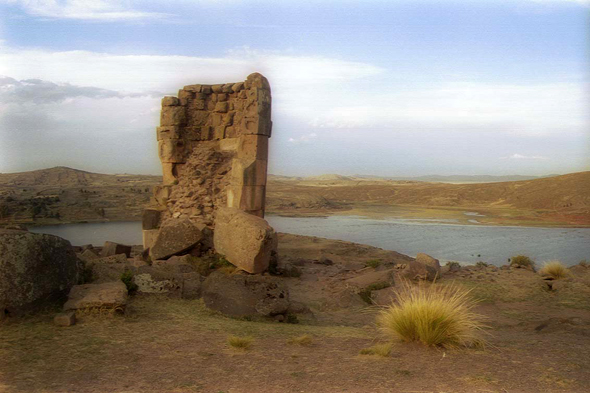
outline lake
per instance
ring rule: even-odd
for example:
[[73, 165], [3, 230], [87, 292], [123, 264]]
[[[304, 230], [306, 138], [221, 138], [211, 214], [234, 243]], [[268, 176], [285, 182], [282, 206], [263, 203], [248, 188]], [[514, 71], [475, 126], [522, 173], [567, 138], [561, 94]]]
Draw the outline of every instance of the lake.
[[[419, 252], [424, 252], [443, 261], [452, 260], [470, 264], [479, 261], [485, 261], [499, 266], [506, 263], [508, 258], [515, 255], [524, 254], [539, 262], [557, 259], [568, 265], [576, 264], [582, 260], [590, 260], [590, 228], [556, 228], [508, 227], [449, 224], [419, 220], [389, 219], [371, 219], [354, 216], [332, 216], [325, 218], [297, 218], [274, 216], [268, 216], [267, 220], [277, 231], [281, 232], [343, 240], [370, 245], [414, 256]], [[48, 233], [68, 239], [74, 245], [88, 244], [101, 245], [107, 240], [130, 244], [142, 244], [141, 222], [114, 222], [112, 223], [94, 223], [36, 227], [29, 228], [31, 232]]]

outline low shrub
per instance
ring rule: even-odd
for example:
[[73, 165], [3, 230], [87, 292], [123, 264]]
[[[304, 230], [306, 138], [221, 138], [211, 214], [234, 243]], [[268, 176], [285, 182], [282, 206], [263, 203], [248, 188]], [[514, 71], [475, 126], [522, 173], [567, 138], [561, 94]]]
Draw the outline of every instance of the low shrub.
[[485, 268], [490, 266], [491, 265], [487, 263], [482, 261], [478, 261], [475, 265], [476, 267], [481, 268]]
[[250, 348], [253, 341], [253, 338], [249, 336], [245, 337], [241, 337], [233, 335], [232, 335], [227, 338], [227, 343], [232, 347], [237, 349], [246, 350]]
[[309, 335], [305, 334], [300, 336], [289, 339], [287, 342], [289, 344], [304, 346], [308, 346], [312, 344], [313, 342], [313, 338]]
[[133, 293], [137, 291], [138, 287], [133, 280], [133, 273], [129, 270], [125, 270], [121, 275], [120, 277], [121, 281], [125, 284], [129, 293]]
[[455, 261], [449, 261], [444, 265], [446, 266], [450, 269], [448, 270], [459, 270], [461, 267], [460, 263]]
[[512, 267], [525, 268], [529, 269], [534, 270], [535, 266], [534, 261], [527, 256], [523, 255], [518, 255], [511, 258], [510, 259], [510, 266]]
[[367, 267], [376, 268], [381, 265], [381, 260], [377, 259], [373, 259], [366, 262], [365, 265]]
[[361, 349], [359, 353], [362, 355], [375, 355], [384, 357], [388, 357], [391, 353], [392, 345], [391, 343], [385, 343], [381, 344], [376, 344], [370, 347]]
[[484, 317], [471, 311], [477, 302], [468, 295], [470, 291], [453, 284], [442, 286], [438, 284], [427, 285], [423, 284], [414, 287], [407, 283], [403, 283], [399, 291], [396, 291], [397, 301], [380, 313], [377, 319], [377, 324], [383, 333], [389, 337], [396, 336], [405, 341], [417, 341], [429, 346], [438, 346], [449, 347], [483, 345], [484, 341], [479, 337], [484, 326], [482, 321]]
[[546, 262], [539, 272], [540, 275], [551, 278], [555, 280], [568, 277], [570, 273], [563, 263], [557, 260]]

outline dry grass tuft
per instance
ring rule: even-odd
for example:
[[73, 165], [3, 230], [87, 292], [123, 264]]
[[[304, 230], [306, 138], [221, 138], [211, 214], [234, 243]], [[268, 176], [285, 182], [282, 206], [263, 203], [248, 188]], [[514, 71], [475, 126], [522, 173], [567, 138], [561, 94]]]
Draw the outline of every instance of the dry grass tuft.
[[384, 357], [388, 357], [391, 353], [392, 345], [391, 343], [385, 343], [381, 344], [376, 344], [370, 347], [361, 349], [360, 352], [361, 355], [375, 355]]
[[227, 338], [227, 342], [231, 347], [242, 350], [247, 350], [250, 348], [253, 341], [253, 338], [249, 336], [245, 337], [241, 337], [233, 335], [232, 335]]
[[557, 260], [546, 262], [539, 272], [540, 276], [549, 277], [555, 279], [555, 280], [568, 277], [570, 273], [563, 263]]
[[377, 324], [383, 333], [390, 337], [397, 336], [406, 341], [417, 341], [429, 346], [457, 347], [462, 346], [482, 346], [486, 343], [479, 337], [484, 327], [483, 322], [484, 317], [471, 311], [477, 302], [470, 297], [469, 291], [454, 284], [443, 286], [439, 284], [413, 286], [407, 282], [402, 284], [401, 289], [397, 292], [397, 302], [388, 307], [380, 313], [377, 319]]
[[512, 267], [523, 268], [529, 269], [534, 271], [535, 267], [535, 265], [534, 261], [527, 256], [523, 255], [518, 255], [511, 258], [510, 259], [510, 266]]
[[287, 342], [289, 344], [304, 346], [310, 346], [313, 342], [313, 337], [307, 334], [305, 334], [300, 336], [289, 339]]

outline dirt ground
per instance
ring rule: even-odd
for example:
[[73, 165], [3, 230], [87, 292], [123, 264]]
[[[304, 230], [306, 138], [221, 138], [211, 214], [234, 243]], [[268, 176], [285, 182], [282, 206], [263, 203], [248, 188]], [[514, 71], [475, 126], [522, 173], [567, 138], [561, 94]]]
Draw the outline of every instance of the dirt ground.
[[[431, 348], [382, 336], [373, 323], [380, 306], [370, 305], [361, 299], [350, 280], [376, 272], [383, 272], [404, 262], [407, 257], [397, 253], [345, 242], [281, 234], [279, 250], [282, 257], [299, 267], [300, 277], [283, 278], [289, 287], [292, 300], [305, 304], [312, 311], [299, 314], [297, 324], [232, 319], [208, 310], [199, 299], [191, 301], [163, 296], [133, 296], [125, 315], [80, 314], [77, 325], [65, 328], [54, 326], [52, 320], [55, 310], [33, 316], [5, 321], [0, 327], [0, 392], [364, 392], [509, 392], [588, 392], [590, 380], [590, 268], [579, 266], [572, 268], [572, 278], [563, 281], [551, 292], [538, 274], [527, 270], [471, 267], [444, 273], [437, 285], [459, 284], [472, 289], [472, 295], [480, 301], [477, 311], [487, 317], [486, 349], [453, 349]], [[393, 340], [391, 356], [360, 355], [361, 349]], [[227, 344], [228, 335], [249, 336], [254, 340], [249, 350], [234, 349]], [[305, 334], [312, 337], [311, 345], [292, 344], [288, 341]], [[380, 303], [393, 288], [385, 288], [371, 294]]]

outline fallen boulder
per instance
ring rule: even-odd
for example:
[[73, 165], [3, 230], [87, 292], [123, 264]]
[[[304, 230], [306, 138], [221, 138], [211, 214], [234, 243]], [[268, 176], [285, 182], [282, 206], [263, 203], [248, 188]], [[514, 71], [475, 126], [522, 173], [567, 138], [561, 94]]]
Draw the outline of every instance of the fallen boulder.
[[242, 274], [228, 274], [221, 271], [216, 271], [209, 275], [202, 284], [202, 295], [205, 305], [209, 308], [230, 316], [237, 317], [260, 316], [273, 316], [286, 313], [289, 307], [289, 294], [288, 289], [277, 277]]
[[40, 305], [48, 300], [57, 299], [68, 292], [72, 286], [78, 283], [82, 268], [82, 264], [77, 258], [69, 241], [53, 235], [41, 234], [18, 230], [1, 230], [0, 231], [0, 313], [19, 314]]
[[128, 259], [131, 253], [132, 247], [130, 246], [120, 244], [114, 242], [106, 241], [102, 249], [101, 253], [101, 257], [105, 257], [112, 256], [119, 254], [125, 254]]
[[214, 247], [217, 253], [224, 255], [228, 261], [243, 270], [249, 273], [261, 273], [268, 269], [271, 256], [273, 249], [273, 243], [276, 235], [272, 227], [270, 227], [266, 220], [235, 208], [222, 208], [217, 211], [217, 215], [215, 220], [214, 243]]
[[188, 219], [169, 219], [160, 229], [157, 237], [150, 249], [150, 256], [152, 260], [162, 259], [166, 259], [174, 255], [187, 251], [197, 245], [203, 238], [202, 232]]
[[407, 269], [405, 274], [406, 278], [413, 280], [424, 280], [433, 281], [441, 276], [441, 269], [440, 264], [438, 260], [426, 254], [422, 253], [418, 253], [415, 261], [409, 262]]
[[73, 310], [94, 309], [123, 311], [126, 305], [128, 292], [127, 288], [121, 280], [99, 284], [91, 284], [77, 285], [71, 288], [68, 299], [63, 308], [64, 311]]

